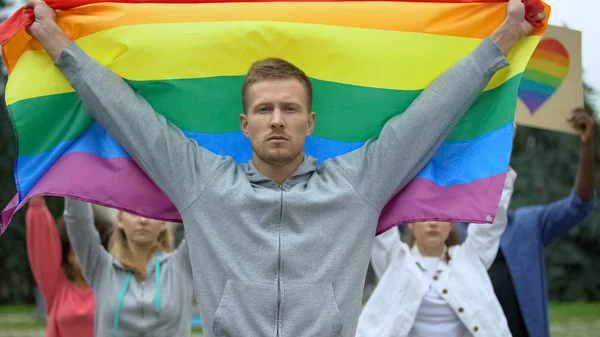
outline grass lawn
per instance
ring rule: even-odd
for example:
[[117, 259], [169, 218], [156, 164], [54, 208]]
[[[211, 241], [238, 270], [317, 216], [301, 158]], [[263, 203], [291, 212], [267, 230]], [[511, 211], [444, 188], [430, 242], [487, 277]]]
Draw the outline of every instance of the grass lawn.
[[35, 310], [33, 306], [25, 305], [16, 305], [14, 306], [0, 306], [0, 315], [9, 314], [16, 314], [31, 313]]
[[[0, 337], [45, 337], [45, 329], [46, 325], [44, 321], [36, 318], [34, 314], [35, 310], [34, 306], [23, 305], [25, 306], [0, 306]], [[192, 329], [192, 337], [202, 337], [203, 335], [201, 329]]]
[[[600, 302], [596, 303], [551, 303], [549, 309], [550, 313], [551, 331], [552, 336], [563, 337], [586, 337], [599, 336], [598, 331], [600, 331]], [[34, 306], [0, 306], [0, 337], [44, 337], [45, 322], [34, 318]], [[202, 337], [201, 329], [194, 329], [192, 337]]]
[[550, 321], [553, 322], [562, 322], [571, 320], [590, 321], [600, 321], [600, 303], [551, 303], [549, 307]]

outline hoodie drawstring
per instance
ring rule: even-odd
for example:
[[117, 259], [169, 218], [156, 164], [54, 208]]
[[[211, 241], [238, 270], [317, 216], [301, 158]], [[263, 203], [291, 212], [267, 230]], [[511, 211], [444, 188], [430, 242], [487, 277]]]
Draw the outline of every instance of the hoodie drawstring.
[[[121, 290], [117, 304], [117, 307], [115, 311], [114, 322], [113, 328], [115, 337], [118, 337], [120, 315], [123, 304], [129, 285], [132, 274], [131, 272], [127, 272], [124, 284]], [[155, 310], [157, 314], [160, 312], [161, 300], [161, 289], [160, 274], [161, 276], [160, 267], [160, 262], [156, 260], [155, 265], [155, 278], [156, 284], [155, 289]]]
[[155, 277], [156, 281], [155, 294], [155, 310], [157, 314], [160, 312], [161, 299], [161, 295], [160, 291], [161, 287], [160, 280], [160, 265], [158, 261], [156, 261], [155, 266]]
[[120, 313], [122, 308], [125, 296], [128, 289], [129, 284], [132, 273], [128, 272], [126, 276], [125, 281], [120, 293], [114, 318], [114, 326], [113, 328], [115, 337], [117, 337], [118, 336], [119, 324]]

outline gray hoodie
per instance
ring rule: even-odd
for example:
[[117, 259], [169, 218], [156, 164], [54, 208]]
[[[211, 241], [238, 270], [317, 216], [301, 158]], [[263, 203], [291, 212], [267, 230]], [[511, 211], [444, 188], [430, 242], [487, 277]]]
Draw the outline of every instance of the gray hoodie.
[[354, 336], [361, 305], [363, 287], [378, 219], [383, 206], [417, 175], [487, 84], [496, 71], [508, 65], [508, 61], [490, 39], [485, 39], [477, 49], [435, 80], [404, 113], [390, 119], [384, 127], [378, 139], [369, 141], [361, 148], [318, 165], [314, 158], [307, 157], [293, 175], [280, 185], [258, 172], [251, 161], [239, 166], [231, 157], [219, 156], [201, 147], [156, 112], [118, 76], [88, 56], [74, 44], [69, 45], [55, 62], [77, 92], [90, 115], [105, 127], [176, 206], [184, 222], [197, 295], [201, 301], [205, 336], [272, 336], [303, 337]]
[[191, 325], [193, 290], [193, 284], [188, 250], [185, 240], [172, 254], [156, 253], [146, 267], [146, 279], [139, 282], [132, 273], [124, 268], [118, 260], [111, 255], [101, 246], [99, 236], [94, 226], [93, 213], [91, 205], [81, 201], [65, 199], [64, 219], [70, 241], [80, 263], [84, 277], [93, 290], [96, 301], [96, 307], [94, 327], [96, 337], [185, 337], [191, 335]]

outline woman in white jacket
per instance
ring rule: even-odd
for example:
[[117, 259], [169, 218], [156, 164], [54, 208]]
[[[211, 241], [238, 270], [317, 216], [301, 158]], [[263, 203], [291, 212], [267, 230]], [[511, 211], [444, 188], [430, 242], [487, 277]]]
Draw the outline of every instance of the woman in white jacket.
[[398, 230], [393, 229], [376, 237], [372, 252], [372, 265], [380, 281], [365, 306], [359, 318], [357, 337], [468, 337], [472, 336], [507, 337], [511, 336], [505, 316], [495, 294], [487, 272], [497, 253], [500, 237], [507, 223], [507, 210], [516, 174], [511, 168], [507, 175], [496, 218], [493, 224], [474, 224], [469, 226], [467, 239], [461, 244], [451, 244], [452, 223], [434, 222], [413, 223], [409, 225], [415, 240], [412, 245], [402, 242]]

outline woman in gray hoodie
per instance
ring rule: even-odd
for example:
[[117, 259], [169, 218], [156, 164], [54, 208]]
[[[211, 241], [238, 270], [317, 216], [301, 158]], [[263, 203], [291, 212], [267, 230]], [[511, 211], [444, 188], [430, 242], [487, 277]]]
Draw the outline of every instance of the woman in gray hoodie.
[[143, 218], [119, 210], [115, 220], [115, 227], [110, 245], [110, 254], [102, 247], [98, 234], [94, 227], [92, 204], [65, 198], [64, 219], [69, 237], [80, 263], [84, 277], [91, 286], [97, 301], [94, 328], [95, 336], [128, 337], [138, 336], [153, 337], [177, 336], [182, 337], [190, 336], [192, 311], [193, 283], [187, 244], [184, 240], [177, 249], [173, 251], [173, 238], [168, 224], [162, 221]]

